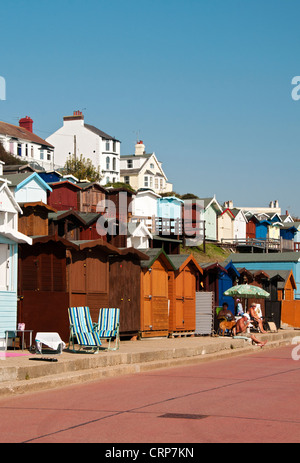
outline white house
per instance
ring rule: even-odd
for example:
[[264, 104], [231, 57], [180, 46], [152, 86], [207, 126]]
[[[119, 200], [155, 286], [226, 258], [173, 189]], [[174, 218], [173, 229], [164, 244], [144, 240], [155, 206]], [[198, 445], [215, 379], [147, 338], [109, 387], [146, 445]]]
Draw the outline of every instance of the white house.
[[33, 133], [33, 120], [27, 116], [19, 120], [19, 126], [17, 126], [0, 121], [0, 141], [7, 152], [18, 158], [22, 161], [25, 161], [29, 163], [38, 163], [43, 168], [47, 170], [53, 169], [54, 155], [54, 146]]
[[55, 169], [62, 168], [69, 157], [75, 154], [78, 160], [81, 155], [85, 158], [91, 160], [93, 165], [99, 170], [102, 177], [100, 184], [105, 185], [108, 183], [120, 182], [120, 141], [95, 127], [84, 122], [84, 115], [79, 111], [74, 111], [73, 116], [67, 116], [63, 118], [63, 126], [47, 138], [47, 141], [55, 147]]
[[169, 183], [166, 175], [162, 168], [162, 163], [158, 161], [155, 153], [151, 153], [147, 154], [145, 151], [145, 146], [141, 140], [135, 146], [135, 154], [126, 156], [121, 156], [120, 161], [120, 178], [122, 183], [130, 184], [132, 188], [136, 190], [143, 189], [150, 189], [159, 194], [173, 191], [173, 185]]

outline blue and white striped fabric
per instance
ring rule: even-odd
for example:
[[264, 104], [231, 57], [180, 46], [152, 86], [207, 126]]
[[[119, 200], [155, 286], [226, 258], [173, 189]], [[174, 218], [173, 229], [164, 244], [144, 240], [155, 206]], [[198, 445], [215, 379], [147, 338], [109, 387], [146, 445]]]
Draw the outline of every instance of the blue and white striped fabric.
[[120, 309], [114, 308], [102, 308], [99, 312], [99, 316], [97, 332], [99, 333], [100, 338], [107, 338], [116, 337], [118, 333], [119, 324], [120, 316]]
[[71, 332], [71, 336], [76, 336], [77, 340], [80, 345], [89, 346], [94, 346], [98, 347], [101, 346], [101, 341], [98, 332], [94, 330], [92, 320], [90, 314], [89, 307], [71, 307], [68, 309], [69, 315], [70, 324]]

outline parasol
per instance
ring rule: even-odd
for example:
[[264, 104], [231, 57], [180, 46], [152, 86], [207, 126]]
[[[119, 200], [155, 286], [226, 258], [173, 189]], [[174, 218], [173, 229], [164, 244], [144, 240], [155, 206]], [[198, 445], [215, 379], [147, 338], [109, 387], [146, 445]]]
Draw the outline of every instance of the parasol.
[[227, 296], [245, 298], [266, 298], [270, 297], [270, 294], [266, 291], [259, 287], [252, 285], [244, 284], [242, 285], [237, 285], [230, 288], [224, 292], [224, 295]]

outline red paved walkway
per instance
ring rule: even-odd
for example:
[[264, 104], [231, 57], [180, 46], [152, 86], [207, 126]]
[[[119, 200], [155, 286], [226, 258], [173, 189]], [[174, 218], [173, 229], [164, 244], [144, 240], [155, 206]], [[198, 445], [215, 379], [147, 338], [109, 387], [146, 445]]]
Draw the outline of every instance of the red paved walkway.
[[[258, 350], [252, 355], [203, 364], [197, 366], [156, 371], [138, 375], [113, 379], [47, 392], [0, 400], [0, 442], [80, 442], [159, 443], [238, 442], [300, 442], [300, 403], [299, 399], [300, 363], [291, 358], [292, 346], [276, 350]], [[166, 414], [199, 415], [187, 417], [165, 417]]]

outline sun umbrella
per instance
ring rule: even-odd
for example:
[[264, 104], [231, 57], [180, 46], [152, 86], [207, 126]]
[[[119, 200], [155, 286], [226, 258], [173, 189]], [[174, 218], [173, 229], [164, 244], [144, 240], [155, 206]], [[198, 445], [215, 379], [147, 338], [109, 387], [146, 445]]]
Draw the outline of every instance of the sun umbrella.
[[267, 298], [271, 295], [268, 292], [259, 287], [251, 285], [245, 284], [241, 285], [234, 286], [225, 291], [224, 294], [226, 296], [238, 297], [243, 298]]

